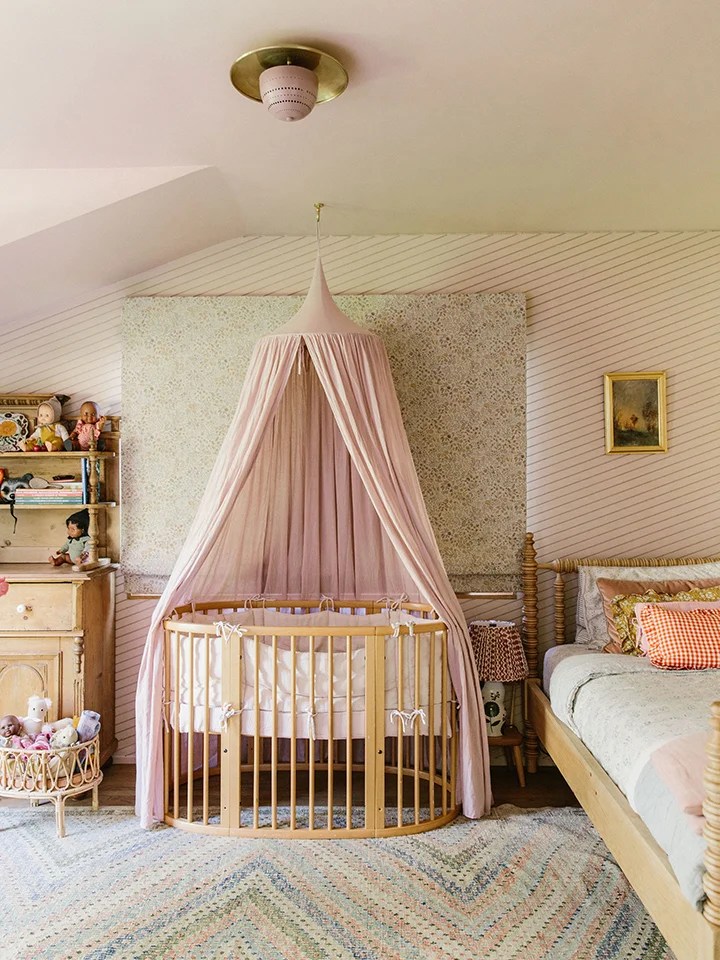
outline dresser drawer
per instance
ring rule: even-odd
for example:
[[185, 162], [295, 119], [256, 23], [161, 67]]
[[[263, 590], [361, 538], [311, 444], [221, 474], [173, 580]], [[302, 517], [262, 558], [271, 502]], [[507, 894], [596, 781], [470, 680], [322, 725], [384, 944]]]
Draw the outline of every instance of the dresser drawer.
[[55, 583], [11, 582], [9, 592], [0, 599], [0, 631], [68, 631], [76, 629], [75, 588], [73, 584], [65, 582]]

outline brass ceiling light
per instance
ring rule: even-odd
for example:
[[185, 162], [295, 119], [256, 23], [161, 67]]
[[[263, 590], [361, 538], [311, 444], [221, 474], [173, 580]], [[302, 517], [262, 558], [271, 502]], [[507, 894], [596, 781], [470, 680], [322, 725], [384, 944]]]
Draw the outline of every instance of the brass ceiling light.
[[302, 119], [310, 113], [316, 103], [326, 102], [340, 95], [348, 85], [347, 72], [339, 61], [323, 51], [310, 47], [293, 44], [284, 44], [255, 49], [244, 54], [233, 63], [230, 73], [231, 82], [236, 89], [246, 97], [264, 103], [272, 115], [281, 120], [294, 121]]

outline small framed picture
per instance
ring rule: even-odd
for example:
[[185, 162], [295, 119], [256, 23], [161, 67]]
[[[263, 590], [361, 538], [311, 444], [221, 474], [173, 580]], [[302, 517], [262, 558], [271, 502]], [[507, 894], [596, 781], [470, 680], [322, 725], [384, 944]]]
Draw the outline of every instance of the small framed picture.
[[666, 408], [666, 373], [662, 372], [608, 373], [604, 375], [605, 453], [645, 453], [668, 452]]

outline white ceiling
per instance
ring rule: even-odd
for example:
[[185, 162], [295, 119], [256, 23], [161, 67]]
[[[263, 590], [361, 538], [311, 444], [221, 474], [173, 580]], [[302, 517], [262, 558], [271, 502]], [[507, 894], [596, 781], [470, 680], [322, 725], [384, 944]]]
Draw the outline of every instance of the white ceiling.
[[[77, 265], [69, 285], [33, 284], [33, 303], [50, 302], [240, 234], [307, 234], [314, 229], [313, 201], [325, 201], [323, 230], [334, 234], [720, 229], [720, 4], [715, 0], [398, 0], [260, 0], [253, 4], [236, 0], [139, 0], [133, 4], [75, 0], [0, 0], [3, 46], [0, 62], [0, 298], [12, 314], [29, 308], [29, 270], [63, 274], [66, 259]], [[232, 60], [250, 48], [285, 41], [320, 46], [342, 59], [351, 78], [347, 91], [297, 124], [283, 124], [235, 91], [227, 78]]]

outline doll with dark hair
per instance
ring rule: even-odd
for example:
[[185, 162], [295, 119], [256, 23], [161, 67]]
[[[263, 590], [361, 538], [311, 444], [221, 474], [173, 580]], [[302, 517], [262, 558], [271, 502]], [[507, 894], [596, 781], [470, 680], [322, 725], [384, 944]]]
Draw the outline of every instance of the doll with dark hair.
[[86, 562], [89, 557], [89, 545], [90, 539], [88, 532], [90, 519], [88, 510], [84, 509], [69, 516], [66, 521], [68, 537], [64, 544], [48, 559], [53, 566], [60, 566], [64, 564], [76, 564]]

